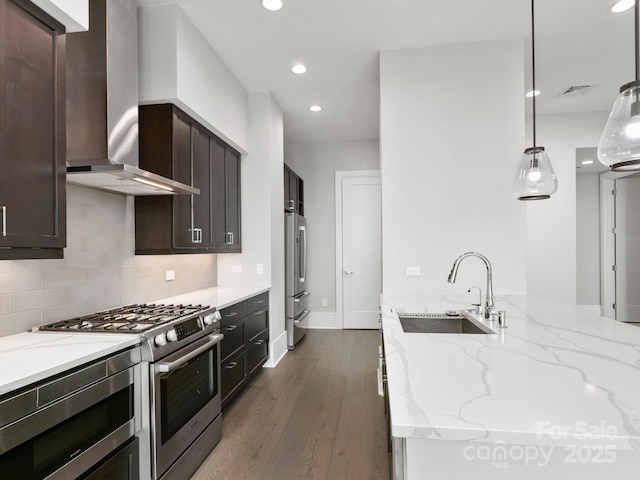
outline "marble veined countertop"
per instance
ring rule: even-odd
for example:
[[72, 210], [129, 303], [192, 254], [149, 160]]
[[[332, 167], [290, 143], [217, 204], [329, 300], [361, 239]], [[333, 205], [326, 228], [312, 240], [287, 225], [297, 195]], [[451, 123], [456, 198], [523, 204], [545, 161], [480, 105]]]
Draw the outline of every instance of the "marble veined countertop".
[[0, 338], [0, 395], [16, 390], [83, 364], [139, 344], [139, 335], [120, 334], [116, 335], [106, 334], [91, 334], [83, 333], [71, 334], [52, 332], [25, 332]]
[[154, 303], [193, 304], [200, 304], [208, 306], [214, 306], [219, 310], [270, 290], [268, 286], [257, 286], [255, 287], [214, 287], [158, 300]]
[[[139, 344], [139, 336], [126, 334], [106, 334], [39, 332], [26, 332], [0, 338], [0, 395], [16, 390], [96, 359]], [[219, 309], [239, 302], [269, 290], [269, 287], [214, 287], [148, 303], [200, 304], [215, 307]]]
[[530, 445], [603, 441], [619, 450], [634, 450], [640, 453], [640, 328], [589, 314], [578, 310], [529, 296], [505, 296], [497, 299], [497, 307], [507, 312], [507, 329], [497, 329], [493, 322], [485, 323], [499, 333], [492, 335], [404, 333], [396, 312], [441, 312], [449, 309], [469, 309], [468, 298], [386, 294], [381, 296], [382, 320], [387, 367], [392, 433], [394, 437], [513, 443]]

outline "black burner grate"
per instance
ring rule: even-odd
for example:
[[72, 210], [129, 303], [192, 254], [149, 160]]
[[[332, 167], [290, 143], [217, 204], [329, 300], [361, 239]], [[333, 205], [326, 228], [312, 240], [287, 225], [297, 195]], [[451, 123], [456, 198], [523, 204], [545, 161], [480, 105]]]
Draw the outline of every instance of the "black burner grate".
[[119, 333], [140, 333], [168, 322], [203, 312], [209, 308], [201, 305], [134, 304], [57, 322], [42, 326], [38, 329], [46, 331], [92, 332]]

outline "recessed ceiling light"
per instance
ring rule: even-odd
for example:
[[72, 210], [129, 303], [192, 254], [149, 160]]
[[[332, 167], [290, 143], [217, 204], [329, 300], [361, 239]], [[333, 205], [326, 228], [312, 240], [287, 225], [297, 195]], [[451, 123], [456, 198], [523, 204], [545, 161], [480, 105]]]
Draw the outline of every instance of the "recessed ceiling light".
[[540, 95], [541, 92], [538, 90], [531, 90], [524, 95], [529, 98]]
[[322, 110], [322, 107], [319, 105], [313, 105], [309, 107], [309, 110], [313, 112], [318, 112]]
[[628, 10], [634, 6], [635, 2], [634, 0], [619, 0], [618, 2], [613, 5], [610, 9], [611, 14], [612, 13], [620, 13], [625, 11]]
[[281, 0], [262, 0], [262, 4], [264, 8], [270, 11], [277, 11], [283, 8], [283, 4]]
[[586, 160], [581, 162], [582, 165], [590, 165], [594, 163], [594, 161], [592, 160]]
[[291, 69], [292, 72], [296, 74], [303, 74], [307, 72], [307, 67], [302, 64], [295, 64]]

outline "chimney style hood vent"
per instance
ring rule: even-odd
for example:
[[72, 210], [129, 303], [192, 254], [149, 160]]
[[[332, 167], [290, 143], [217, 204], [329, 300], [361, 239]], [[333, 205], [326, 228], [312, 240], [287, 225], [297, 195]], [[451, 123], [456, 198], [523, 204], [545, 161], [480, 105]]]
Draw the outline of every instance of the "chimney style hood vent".
[[66, 79], [67, 99], [66, 103], [67, 139], [67, 183], [124, 194], [135, 195], [200, 194], [199, 189], [190, 186], [139, 168], [138, 133], [138, 100], [137, 13], [135, 0], [89, 0], [89, 31], [66, 34]]

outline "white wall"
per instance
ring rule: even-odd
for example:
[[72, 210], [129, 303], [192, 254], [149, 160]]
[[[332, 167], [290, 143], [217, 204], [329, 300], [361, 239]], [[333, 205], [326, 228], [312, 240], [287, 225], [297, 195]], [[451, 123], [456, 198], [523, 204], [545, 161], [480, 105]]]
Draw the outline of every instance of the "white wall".
[[[486, 269], [478, 259], [467, 259], [461, 267], [456, 285], [448, 284], [446, 280], [455, 257], [467, 251], [479, 251], [491, 260], [494, 272], [495, 293], [526, 293], [525, 235], [525, 206], [514, 198], [512, 185], [525, 144], [524, 131], [524, 51], [522, 39], [498, 41], [382, 52], [380, 57], [381, 119], [380, 141], [381, 151], [383, 231], [383, 292], [388, 293], [435, 293], [464, 292], [474, 284], [484, 287]], [[406, 266], [421, 266], [422, 276], [407, 277]]]
[[249, 95], [205, 38], [195, 27], [178, 4], [172, 4], [138, 8], [139, 44], [139, 95], [141, 104], [162, 103], [167, 102], [176, 104], [216, 134], [243, 153], [248, 152], [249, 136]]
[[[31, 327], [126, 304], [149, 302], [216, 285], [216, 256], [211, 254], [193, 255], [134, 256], [134, 197], [120, 195], [67, 185], [67, 247], [64, 252], [64, 259], [0, 261], [0, 336], [26, 331]], [[165, 270], [175, 270], [175, 281], [165, 282]]]
[[[335, 171], [374, 170], [379, 168], [379, 143], [375, 140], [364, 141], [305, 143], [288, 143], [285, 147], [285, 161], [304, 181], [304, 200], [305, 216], [308, 221], [309, 250], [308, 255], [309, 268], [308, 281], [309, 296], [308, 307], [311, 312], [309, 324], [342, 328], [336, 324], [335, 239]], [[328, 307], [322, 307], [321, 302], [323, 298], [327, 299]]]
[[576, 179], [576, 257], [577, 270], [576, 277], [577, 305], [600, 305], [600, 179], [599, 174], [577, 174]]
[[545, 147], [557, 176], [559, 184], [558, 191], [549, 200], [527, 203], [527, 281], [529, 294], [568, 305], [575, 305], [577, 296], [576, 279], [576, 187], [575, 160], [576, 148], [593, 147], [597, 145], [608, 116], [608, 112], [557, 115], [542, 115], [537, 117], [537, 130], [538, 144]]
[[89, 5], [88, 0], [31, 0], [31, 2], [38, 6], [65, 26], [67, 33], [86, 31], [89, 29]]
[[[226, 254], [218, 256], [218, 283], [222, 286], [235, 286], [260, 285], [271, 286], [270, 299], [270, 329], [271, 357], [270, 364], [278, 360], [286, 351], [286, 342], [284, 316], [284, 220], [282, 212], [283, 192], [283, 114], [271, 95], [267, 93], [250, 95], [250, 154], [242, 159], [241, 168], [242, 216], [242, 254]], [[232, 266], [242, 266], [242, 272], [232, 272]], [[257, 274], [257, 264], [262, 265], [263, 273]]]

